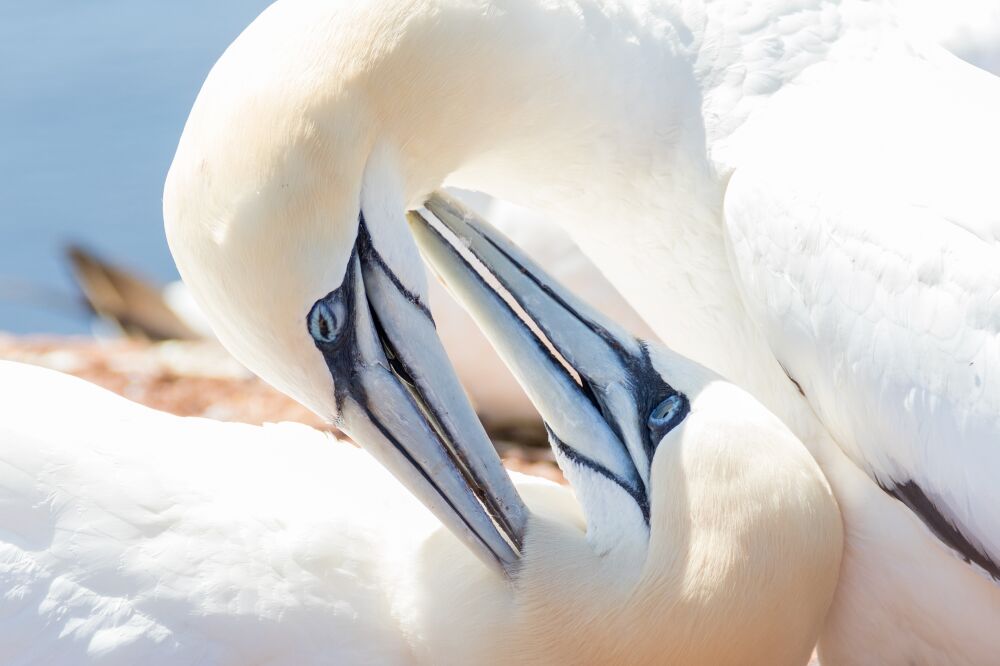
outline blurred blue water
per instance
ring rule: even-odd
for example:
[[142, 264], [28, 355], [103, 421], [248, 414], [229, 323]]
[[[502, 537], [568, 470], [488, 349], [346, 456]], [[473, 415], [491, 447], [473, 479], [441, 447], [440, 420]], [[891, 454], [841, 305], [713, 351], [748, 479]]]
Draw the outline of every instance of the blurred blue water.
[[271, 0], [0, 0], [0, 330], [19, 332], [83, 333], [90, 329], [83, 312], [39, 291], [76, 295], [60, 253], [67, 240], [80, 241], [106, 257], [163, 281], [177, 277], [162, 233], [161, 188], [186, 116], [205, 76], [222, 51]]

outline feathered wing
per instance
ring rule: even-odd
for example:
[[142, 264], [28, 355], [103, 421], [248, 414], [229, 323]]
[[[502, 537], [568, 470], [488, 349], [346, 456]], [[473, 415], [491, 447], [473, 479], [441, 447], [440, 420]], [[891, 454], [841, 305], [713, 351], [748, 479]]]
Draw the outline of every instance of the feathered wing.
[[429, 514], [365, 454], [307, 427], [291, 424], [261, 427], [177, 417], [147, 409], [76, 378], [35, 367], [0, 361], [0, 648], [1, 663], [246, 664], [294, 660], [298, 663], [407, 663], [412, 657], [380, 587], [379, 553], [397, 546], [391, 530], [379, 530], [378, 510], [390, 510], [409, 527], [398, 539], [419, 545], [422, 534], [435, 526]]
[[747, 308], [762, 328], [775, 355], [847, 454], [887, 491], [906, 503], [945, 544], [1000, 581], [1000, 240], [999, 169], [994, 165], [1000, 142], [981, 116], [998, 97], [993, 90], [973, 106], [961, 98], [961, 91], [902, 92], [879, 108], [879, 100], [867, 100], [857, 119], [839, 109], [788, 109], [789, 131], [796, 135], [795, 122], [814, 127], [812, 134], [773, 142], [774, 150], [755, 150], [734, 171], [725, 196], [725, 219], [732, 262]]

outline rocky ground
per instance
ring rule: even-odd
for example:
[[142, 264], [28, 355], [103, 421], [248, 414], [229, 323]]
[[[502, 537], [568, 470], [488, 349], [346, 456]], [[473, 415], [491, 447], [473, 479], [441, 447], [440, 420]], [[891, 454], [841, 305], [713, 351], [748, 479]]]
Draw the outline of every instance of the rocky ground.
[[[139, 403], [182, 416], [196, 416], [257, 424], [265, 422], [298, 421], [325, 430], [334, 430], [305, 408], [262, 382], [227, 354], [218, 344], [208, 341], [173, 341], [154, 343], [128, 339], [96, 340], [91, 338], [37, 337], [17, 337], [0, 334], [0, 358], [34, 364], [78, 376]], [[564, 482], [547, 447], [538, 447], [537, 427], [503, 427], [495, 424], [490, 430], [505, 465], [510, 469]]]

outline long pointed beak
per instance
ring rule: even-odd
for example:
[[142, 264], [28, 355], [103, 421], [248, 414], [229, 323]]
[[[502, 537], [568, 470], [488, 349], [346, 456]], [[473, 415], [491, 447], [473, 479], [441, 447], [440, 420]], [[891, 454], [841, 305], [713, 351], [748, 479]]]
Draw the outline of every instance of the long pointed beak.
[[545, 420], [557, 451], [616, 481], [635, 498], [648, 518], [649, 465], [658, 439], [650, 429], [649, 417], [656, 407], [677, 394], [651, 366], [645, 345], [572, 295], [493, 227], [447, 195], [434, 193], [425, 205], [441, 224], [435, 224], [419, 213], [410, 213], [411, 227], [422, 252], [450, 289], [462, 301], [512, 371]]
[[509, 575], [517, 566], [528, 513], [469, 403], [439, 341], [430, 312], [416, 296], [407, 290], [380, 258], [363, 225], [342, 286], [313, 306], [323, 309], [327, 334], [339, 315], [344, 321], [329, 344], [321, 334], [317, 342], [333, 377], [340, 425], [386, 467], [482, 560]]

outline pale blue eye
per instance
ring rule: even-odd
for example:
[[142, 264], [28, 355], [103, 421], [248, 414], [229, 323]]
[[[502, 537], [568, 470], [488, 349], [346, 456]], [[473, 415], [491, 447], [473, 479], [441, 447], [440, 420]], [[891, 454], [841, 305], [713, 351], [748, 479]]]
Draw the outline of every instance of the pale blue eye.
[[308, 317], [308, 325], [310, 334], [316, 342], [329, 344], [335, 341], [339, 335], [344, 324], [346, 311], [342, 303], [338, 301], [331, 302], [325, 298], [315, 303]]
[[648, 418], [648, 423], [651, 430], [655, 431], [659, 431], [665, 428], [676, 424], [686, 414], [687, 408], [687, 401], [679, 394], [673, 394], [668, 397], [658, 404], [651, 412]]

